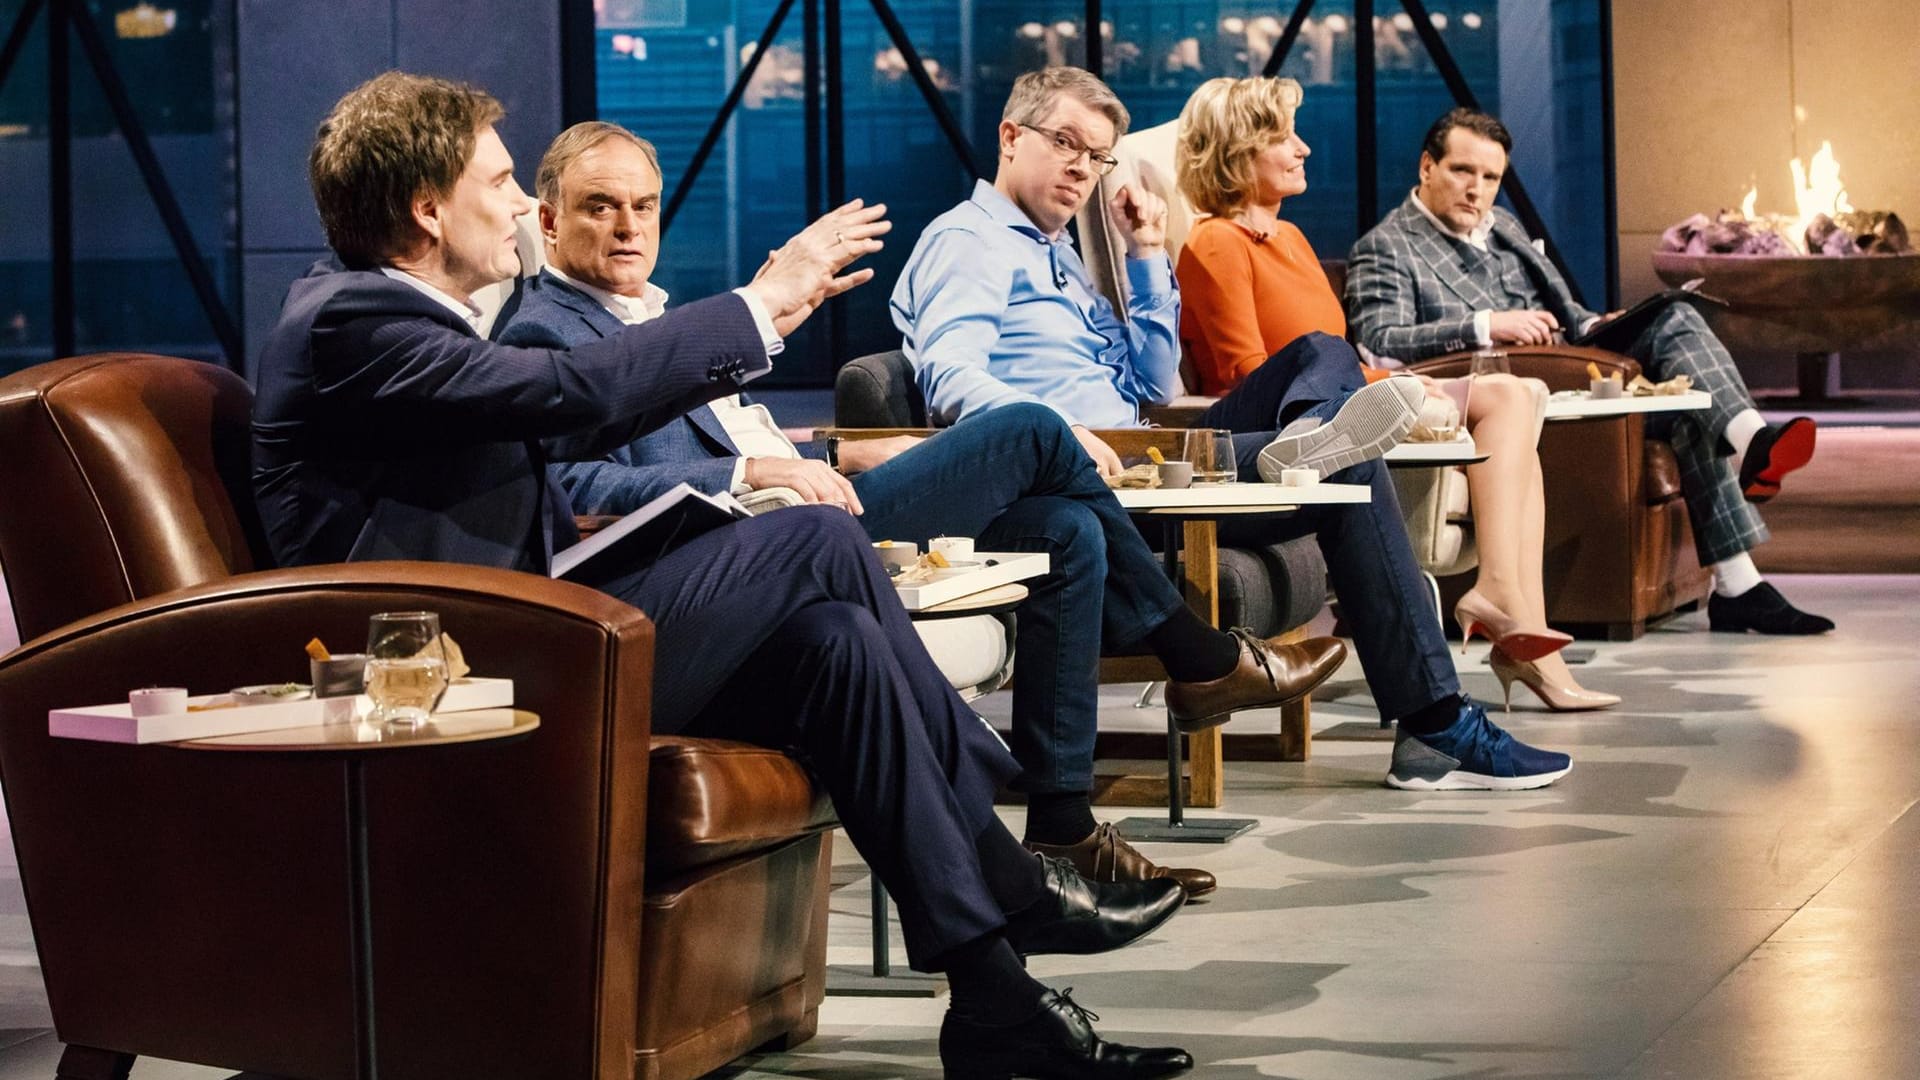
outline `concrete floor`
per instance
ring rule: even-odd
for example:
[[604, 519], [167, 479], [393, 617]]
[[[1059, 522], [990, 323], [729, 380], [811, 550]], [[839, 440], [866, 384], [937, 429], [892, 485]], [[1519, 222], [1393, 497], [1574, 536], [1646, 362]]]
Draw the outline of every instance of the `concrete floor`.
[[[1035, 958], [1032, 971], [1101, 1014], [1100, 1030], [1124, 1041], [1185, 1045], [1200, 1063], [1193, 1076], [1435, 1080], [1448, 1077], [1805, 1078], [1920, 1077], [1920, 925], [1912, 918], [1920, 876], [1920, 756], [1909, 741], [1920, 684], [1920, 577], [1777, 579], [1796, 602], [1841, 620], [1838, 633], [1812, 642], [1708, 635], [1703, 615], [1687, 616], [1633, 643], [1600, 645], [1582, 680], [1629, 696], [1619, 710], [1578, 716], [1516, 710], [1509, 725], [1521, 737], [1575, 754], [1573, 774], [1547, 791], [1501, 795], [1414, 795], [1381, 788], [1386, 743], [1319, 740], [1311, 764], [1233, 763], [1226, 812], [1259, 818], [1257, 830], [1224, 848], [1154, 847], [1153, 857], [1215, 870], [1223, 888], [1135, 947], [1098, 958]], [[793, 1053], [746, 1061], [728, 1077], [936, 1078], [936, 1036], [944, 1001], [834, 998], [824, 1007], [820, 1036]], [[10, 851], [0, 865], [0, 1079], [50, 1077], [57, 1056]], [[852, 965], [866, 959], [868, 888], [844, 843], [829, 962]], [[1338, 682], [1349, 696], [1316, 707], [1317, 729], [1372, 717], [1355, 671]], [[1153, 726], [1118, 686], [1103, 699], [1103, 726]], [[228, 1071], [142, 1061], [135, 1080], [223, 1077]], [[1468, 690], [1499, 700], [1479, 646], [1460, 663]], [[1273, 720], [1256, 714], [1235, 721], [1254, 729]]]

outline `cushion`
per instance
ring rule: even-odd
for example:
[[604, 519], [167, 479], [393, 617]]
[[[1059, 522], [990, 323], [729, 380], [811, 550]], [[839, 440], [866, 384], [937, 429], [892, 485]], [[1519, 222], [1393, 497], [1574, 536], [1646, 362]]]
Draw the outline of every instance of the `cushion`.
[[837, 823], [829, 800], [795, 759], [779, 751], [738, 741], [656, 735], [652, 741], [648, 791], [646, 862], [649, 878], [676, 873], [777, 845], [802, 834], [831, 828]]

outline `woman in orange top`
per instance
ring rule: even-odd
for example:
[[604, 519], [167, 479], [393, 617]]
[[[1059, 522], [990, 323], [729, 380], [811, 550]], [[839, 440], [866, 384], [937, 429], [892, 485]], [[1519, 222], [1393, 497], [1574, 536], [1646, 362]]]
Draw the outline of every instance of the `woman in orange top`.
[[[1194, 224], [1179, 258], [1177, 275], [1182, 295], [1182, 337], [1205, 393], [1224, 394], [1296, 338], [1316, 331], [1344, 338], [1347, 328], [1339, 297], [1335, 296], [1313, 250], [1300, 230], [1277, 216], [1283, 199], [1306, 191], [1304, 165], [1310, 150], [1292, 125], [1302, 90], [1291, 79], [1221, 78], [1202, 84], [1181, 114], [1176, 175], [1182, 193], [1205, 217]], [[1475, 379], [1469, 396], [1460, 380], [1429, 381], [1430, 393], [1465, 402], [1465, 420], [1477, 446], [1490, 459], [1467, 469], [1480, 560], [1476, 583], [1454, 609], [1465, 636], [1480, 628], [1495, 640], [1492, 665], [1510, 699], [1511, 682], [1522, 681], [1554, 710], [1605, 708], [1620, 699], [1579, 687], [1556, 650], [1571, 639], [1547, 628], [1541, 573], [1544, 530], [1543, 482], [1536, 446], [1544, 387], [1535, 380], [1488, 374]]]

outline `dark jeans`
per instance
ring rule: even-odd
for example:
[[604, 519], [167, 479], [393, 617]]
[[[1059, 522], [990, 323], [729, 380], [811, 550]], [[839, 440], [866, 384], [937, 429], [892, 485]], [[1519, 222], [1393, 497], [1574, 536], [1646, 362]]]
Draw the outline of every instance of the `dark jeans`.
[[852, 481], [866, 512], [860, 522], [872, 538], [923, 541], [939, 535], [974, 536], [980, 550], [1045, 552], [1052, 557], [1052, 574], [1028, 583], [1031, 597], [1017, 610], [1018, 677], [1013, 702], [1013, 749], [1024, 770], [1014, 786], [1024, 791], [1081, 792], [1091, 787], [1097, 708], [1098, 662], [1101, 649], [1132, 645], [1166, 620], [1183, 601], [1063, 420], [1044, 406], [1020, 403], [973, 416]]
[[910, 961], [923, 971], [936, 956], [1000, 929], [1005, 920], [983, 873], [976, 842], [986, 830], [1004, 828], [992, 812], [995, 792], [1018, 771], [1018, 764], [990, 728], [961, 701], [927, 654], [859, 525], [839, 508], [809, 505], [733, 524], [697, 537], [651, 565], [609, 585], [606, 591], [646, 611], [655, 625], [654, 731], [745, 740], [793, 753], [826, 789], [850, 838], [899, 904]]
[[[1372, 493], [1369, 504], [1306, 507], [1288, 517], [1222, 520], [1218, 542], [1227, 547], [1256, 547], [1314, 534], [1329, 570], [1329, 577], [1382, 717], [1395, 720], [1459, 691], [1458, 678], [1408, 538], [1387, 467], [1378, 459], [1332, 474], [1327, 482], [1368, 485]], [[1347, 397], [1365, 384], [1356, 354], [1345, 342], [1319, 332], [1296, 339], [1248, 376], [1241, 386], [1209, 408], [1196, 426], [1224, 427], [1235, 432], [1234, 445], [1242, 481], [1258, 482], [1257, 457], [1278, 428], [1304, 415], [1330, 419]]]

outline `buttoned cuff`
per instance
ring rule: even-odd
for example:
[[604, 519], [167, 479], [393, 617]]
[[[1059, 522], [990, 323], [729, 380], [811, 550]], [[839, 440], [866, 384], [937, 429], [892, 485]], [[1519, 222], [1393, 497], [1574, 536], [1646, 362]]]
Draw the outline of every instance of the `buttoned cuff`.
[[775, 356], [784, 351], [784, 341], [777, 332], [770, 316], [760, 299], [749, 289], [742, 287], [732, 291], [746, 303], [759, 332], [768, 358]]
[[1490, 346], [1493, 342], [1491, 328], [1491, 310], [1480, 310], [1473, 313], [1473, 329], [1476, 341], [1481, 347]]
[[1175, 290], [1174, 280], [1168, 256], [1162, 254], [1140, 259], [1129, 258], [1125, 260], [1131, 296], [1136, 297], [1165, 295]]
[[752, 489], [747, 485], [745, 477], [747, 458], [735, 458], [729, 488], [730, 493], [737, 496], [748, 493]]

